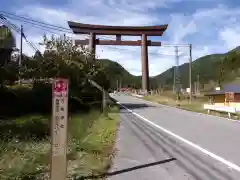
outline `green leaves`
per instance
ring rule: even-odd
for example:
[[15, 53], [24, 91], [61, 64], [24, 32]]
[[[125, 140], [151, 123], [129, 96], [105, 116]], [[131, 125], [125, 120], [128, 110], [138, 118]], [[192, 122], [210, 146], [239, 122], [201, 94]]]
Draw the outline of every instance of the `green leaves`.
[[[240, 53], [239, 48], [237, 48], [225, 54], [215, 54], [204, 56], [192, 62], [192, 81], [193, 83], [198, 81], [198, 76], [199, 74], [200, 78], [199, 80], [201, 85], [207, 84], [211, 84], [210, 82], [212, 81], [217, 82], [220, 84], [227, 81], [231, 81], [235, 78], [240, 75], [238, 71], [240, 67]], [[171, 68], [159, 75], [153, 78], [156, 82], [165, 84], [165, 86], [168, 86], [170, 90], [171, 89], [173, 85], [173, 68]], [[179, 66], [180, 79], [181, 85], [182, 83], [183, 88], [185, 88], [189, 87], [189, 65], [190, 64], [186, 63]]]
[[0, 26], [0, 48], [7, 49], [12, 49], [15, 45], [15, 40], [13, 34], [9, 28], [5, 26]]
[[2, 85], [7, 84], [5, 83], [11, 84], [18, 79], [18, 68], [17, 63], [13, 62], [6, 64], [2, 66], [0, 66], [0, 84]]

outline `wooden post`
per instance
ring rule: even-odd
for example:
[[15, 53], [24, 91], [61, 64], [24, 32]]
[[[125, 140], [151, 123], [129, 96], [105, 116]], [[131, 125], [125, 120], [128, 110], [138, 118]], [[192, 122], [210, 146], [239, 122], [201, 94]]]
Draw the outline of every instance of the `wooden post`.
[[68, 111], [68, 80], [59, 78], [58, 79], [54, 79], [52, 87], [52, 92], [53, 90], [52, 97], [52, 113], [51, 134], [51, 155], [50, 176], [51, 180], [66, 180], [67, 174], [67, 141]]
[[102, 103], [102, 107], [104, 116], [107, 116], [107, 110], [108, 112], [107, 105], [107, 91], [106, 93], [104, 89], [102, 89], [103, 98]]
[[95, 54], [96, 44], [95, 46], [96, 35], [92, 32], [90, 33], [89, 46], [89, 50], [91, 54], [92, 56], [93, 54], [93, 59], [95, 59]]
[[142, 34], [142, 45], [141, 49], [142, 48], [141, 52], [142, 64], [142, 90], [145, 92], [143, 93], [147, 93], [149, 89], [149, 76], [148, 59], [148, 51], [147, 36], [146, 34]]

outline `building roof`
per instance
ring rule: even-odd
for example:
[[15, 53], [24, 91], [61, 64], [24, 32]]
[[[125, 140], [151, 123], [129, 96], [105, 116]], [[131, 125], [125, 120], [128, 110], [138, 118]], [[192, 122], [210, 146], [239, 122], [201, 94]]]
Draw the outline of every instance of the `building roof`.
[[240, 84], [227, 84], [226, 86], [225, 84], [221, 90], [215, 90], [209, 93], [205, 94], [206, 95], [211, 95], [224, 94], [228, 92], [240, 93]]

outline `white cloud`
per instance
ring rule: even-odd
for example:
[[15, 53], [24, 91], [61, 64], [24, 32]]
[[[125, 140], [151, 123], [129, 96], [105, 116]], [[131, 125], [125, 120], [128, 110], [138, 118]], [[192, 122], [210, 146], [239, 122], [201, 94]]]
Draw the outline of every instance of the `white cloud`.
[[223, 29], [224, 30], [219, 33], [220, 37], [224, 42], [228, 49], [232, 49], [240, 45], [240, 25], [239, 25], [235, 28], [229, 28], [227, 27]]
[[[16, 7], [17, 14], [27, 16], [40, 21], [68, 28], [67, 21], [69, 20], [92, 24], [115, 25], [155, 25], [167, 23], [170, 25], [163, 37], [157, 38], [157, 40], [163, 40], [163, 44], [193, 44], [193, 59], [212, 53], [221, 52], [223, 53], [239, 45], [240, 35], [240, 8], [230, 8], [222, 5], [218, 5], [214, 8], [199, 8], [193, 13], [170, 12], [169, 8], [174, 7], [175, 3], [194, 0], [150, 0], [146, 1], [130, 0], [80, 0], [82, 1], [73, 0], [61, 8], [52, 8], [47, 6], [31, 5], [26, 5], [22, 8]], [[97, 55], [101, 58], [107, 58], [117, 61], [133, 74], [141, 75], [141, 63], [140, 59], [141, 51], [140, 47], [111, 47], [99, 46], [97, 49]], [[175, 60], [173, 47], [149, 47], [149, 60], [150, 74], [155, 75], [160, 73], [173, 65]], [[44, 31], [27, 25], [25, 28], [30, 40], [35, 42], [35, 44], [39, 41]], [[180, 58], [180, 64], [189, 61], [189, 48], [183, 47], [178, 50], [183, 54]], [[24, 52], [30, 55], [33, 51], [27, 45], [24, 45]], [[122, 39], [140, 39], [140, 37], [125, 37]], [[220, 1], [212, 0], [216, 3]], [[56, 32], [60, 34], [64, 32]], [[199, 2], [205, 2], [203, 0]]]

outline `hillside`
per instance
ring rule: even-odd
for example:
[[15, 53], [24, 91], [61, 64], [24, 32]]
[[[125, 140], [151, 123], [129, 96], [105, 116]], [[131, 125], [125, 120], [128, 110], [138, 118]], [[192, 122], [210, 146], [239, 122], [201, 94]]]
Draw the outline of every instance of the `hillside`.
[[[226, 53], [222, 54], [215, 54], [204, 56], [196, 60], [192, 64], [192, 83], [196, 82], [199, 74], [199, 79], [200, 87], [211, 82], [218, 83], [220, 84], [233, 81], [235, 83], [239, 82], [240, 72], [239, 70], [240, 66], [240, 46]], [[116, 62], [106, 59], [99, 59], [99, 61], [106, 70], [112, 88], [121, 87], [130, 87], [141, 88], [141, 76], [135, 76], [129, 73], [126, 69]], [[168, 89], [172, 89], [174, 72], [174, 67], [173, 67], [158, 75], [150, 78], [150, 84], [151, 88], [164, 87]], [[179, 66], [180, 82], [182, 87], [185, 88], [189, 87], [189, 63], [186, 63]]]
[[[199, 74], [199, 81], [201, 85], [207, 84], [210, 81], [219, 82], [217, 81], [228, 82], [234, 80], [239, 74], [236, 72], [233, 73], [232, 71], [236, 71], [240, 66], [240, 63], [236, 60], [240, 60], [240, 56], [239, 51], [240, 53], [240, 47], [238, 47], [226, 53], [222, 54], [214, 54], [205, 56], [200, 58], [196, 60], [192, 63], [192, 80], [193, 82], [197, 81], [197, 77]], [[156, 82], [159, 82], [166, 87], [172, 88], [173, 83], [174, 69], [173, 67], [158, 75], [152, 78], [154, 78]], [[189, 87], [189, 63], [186, 63], [179, 66], [180, 80], [181, 83], [183, 88], [185, 88]]]
[[[105, 70], [107, 72], [108, 78], [110, 81], [111, 86], [112, 88], [123, 87], [133, 87], [137, 89], [139, 89], [143, 86], [141, 86], [142, 80], [142, 76], [137, 76], [133, 75], [130, 73], [122, 66], [118, 63], [114, 61], [107, 59], [99, 59], [99, 61], [102, 65], [102, 66]], [[150, 84], [151, 88], [158, 88], [159, 83], [158, 79], [150, 77]]]
[[118, 63], [117, 62], [106, 59], [99, 59], [99, 61], [102, 65], [102, 66], [105, 70], [106, 73], [107, 71], [108, 78], [110, 81], [111, 86], [112, 88], [123, 87], [132, 87], [141, 88], [141, 76], [135, 76], [131, 74], [123, 67]]

